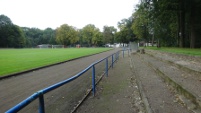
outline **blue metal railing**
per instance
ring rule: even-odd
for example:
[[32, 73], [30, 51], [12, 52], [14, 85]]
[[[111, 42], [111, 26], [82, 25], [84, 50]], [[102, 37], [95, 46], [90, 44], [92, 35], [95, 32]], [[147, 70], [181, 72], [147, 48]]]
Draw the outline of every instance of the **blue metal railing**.
[[92, 68], [92, 91], [94, 96], [95, 94], [96, 85], [95, 78], [95, 65], [103, 61], [104, 59], [106, 63], [105, 64], [105, 75], [108, 76], [108, 58], [111, 57], [112, 57], [112, 62], [110, 66], [109, 67], [111, 66], [113, 69], [114, 62], [119, 59], [119, 57], [120, 51], [123, 51], [123, 58], [124, 56], [124, 51], [130, 50], [126, 49], [123, 49], [109, 56], [97, 61], [93, 63], [83, 70], [75, 75], [63, 81], [57, 83], [53, 85], [39, 91], [38, 91], [30, 96], [26, 99], [21, 102], [7, 111], [5, 112], [8, 113], [15, 113], [19, 111], [25, 107], [38, 98], [39, 98], [39, 113], [45, 113], [45, 111], [44, 94], [45, 94], [57, 88], [74, 80], [85, 73], [86, 72], [90, 69]]

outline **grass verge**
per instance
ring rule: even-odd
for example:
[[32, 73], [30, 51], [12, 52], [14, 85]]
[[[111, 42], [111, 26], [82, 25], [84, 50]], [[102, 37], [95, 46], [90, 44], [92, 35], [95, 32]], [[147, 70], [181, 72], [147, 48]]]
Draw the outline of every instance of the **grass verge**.
[[180, 48], [166, 47], [156, 48], [158, 47], [146, 47], [145, 49], [157, 50], [160, 51], [174, 53], [187, 55], [196, 56], [201, 56], [201, 49], [196, 49], [184, 48]]
[[10, 74], [20, 72], [31, 69], [35, 68], [52, 64], [68, 60], [76, 58], [93, 54], [98, 53], [109, 50], [111, 48], [71, 48], [69, 49], [0, 49], [0, 76], [4, 76]]

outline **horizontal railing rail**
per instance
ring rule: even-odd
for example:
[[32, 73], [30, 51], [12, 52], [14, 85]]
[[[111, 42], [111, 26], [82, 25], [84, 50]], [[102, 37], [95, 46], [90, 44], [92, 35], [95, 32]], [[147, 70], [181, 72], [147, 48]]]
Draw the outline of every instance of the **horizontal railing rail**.
[[[105, 75], [108, 76], [108, 67], [112, 67], [113, 69], [114, 62], [119, 59], [119, 57], [120, 51], [122, 51], [123, 52], [123, 56], [124, 58], [124, 51], [128, 51], [128, 55], [129, 54], [129, 50], [128, 49], [124, 49], [119, 51], [116, 51], [118, 52], [111, 54], [113, 55], [108, 56], [93, 63], [83, 70], [75, 75], [63, 81], [57, 83], [48, 87], [38, 91], [27, 98], [18, 104], [7, 111], [5, 112], [8, 113], [15, 113], [19, 111], [25, 107], [38, 98], [39, 98], [39, 113], [45, 113], [45, 111], [44, 94], [45, 94], [59, 87], [63, 86], [63, 85], [68, 83], [74, 80], [85, 73], [86, 72], [92, 68], [92, 87], [93, 95], [95, 95], [95, 85], [96, 87], [95, 80], [95, 65], [105, 60], [106, 64], [105, 62]], [[110, 66], [108, 66], [108, 58], [111, 57], [112, 57], [112, 62]]]

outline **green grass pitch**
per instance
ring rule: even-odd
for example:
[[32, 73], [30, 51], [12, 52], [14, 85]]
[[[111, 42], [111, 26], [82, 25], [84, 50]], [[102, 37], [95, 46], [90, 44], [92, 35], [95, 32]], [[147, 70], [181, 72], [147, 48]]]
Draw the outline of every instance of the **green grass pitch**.
[[70, 48], [66, 49], [0, 49], [0, 76], [4, 76], [10, 74], [20, 72], [31, 69], [43, 66], [60, 62], [76, 58], [92, 54], [98, 53], [109, 50], [111, 48]]

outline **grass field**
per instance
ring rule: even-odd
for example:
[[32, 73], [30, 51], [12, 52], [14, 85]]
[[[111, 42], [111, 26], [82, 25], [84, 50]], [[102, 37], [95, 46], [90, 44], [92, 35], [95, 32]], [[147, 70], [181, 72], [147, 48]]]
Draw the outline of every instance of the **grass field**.
[[0, 76], [4, 76], [10, 74], [27, 70], [39, 67], [64, 61], [75, 58], [92, 54], [96, 53], [100, 53], [100, 52], [109, 50], [111, 48], [78, 48], [80, 49], [74, 48], [70, 48], [72, 49], [0, 49]]
[[163, 47], [159, 48], [155, 47], [146, 47], [146, 49], [158, 50], [161, 51], [174, 53], [181, 54], [189, 55], [196, 56], [201, 56], [201, 49], [197, 49], [183, 48], [173, 48]]

